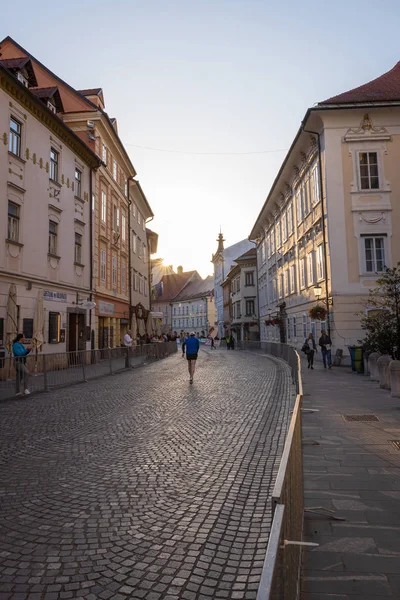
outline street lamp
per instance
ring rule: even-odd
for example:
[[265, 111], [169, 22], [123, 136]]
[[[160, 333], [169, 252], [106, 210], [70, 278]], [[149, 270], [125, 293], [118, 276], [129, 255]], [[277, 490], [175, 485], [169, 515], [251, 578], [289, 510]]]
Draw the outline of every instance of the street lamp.
[[320, 285], [316, 285], [314, 288], [314, 293], [317, 300], [321, 300], [320, 299], [322, 295], [322, 287]]

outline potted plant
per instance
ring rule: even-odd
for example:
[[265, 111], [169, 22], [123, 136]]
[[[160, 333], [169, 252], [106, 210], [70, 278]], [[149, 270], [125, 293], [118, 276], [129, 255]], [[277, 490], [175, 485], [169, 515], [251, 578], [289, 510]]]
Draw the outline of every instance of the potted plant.
[[317, 305], [310, 308], [309, 311], [309, 316], [310, 316], [312, 320], [319, 320], [324, 321], [326, 318], [327, 314], [327, 310], [324, 306], [317, 304]]

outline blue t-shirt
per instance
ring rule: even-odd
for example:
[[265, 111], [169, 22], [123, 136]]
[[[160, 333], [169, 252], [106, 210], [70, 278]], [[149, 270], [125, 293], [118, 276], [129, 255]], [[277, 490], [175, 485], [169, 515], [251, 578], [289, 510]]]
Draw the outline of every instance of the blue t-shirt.
[[188, 337], [185, 342], [186, 346], [186, 353], [189, 354], [197, 354], [199, 350], [200, 344], [199, 340], [195, 337]]

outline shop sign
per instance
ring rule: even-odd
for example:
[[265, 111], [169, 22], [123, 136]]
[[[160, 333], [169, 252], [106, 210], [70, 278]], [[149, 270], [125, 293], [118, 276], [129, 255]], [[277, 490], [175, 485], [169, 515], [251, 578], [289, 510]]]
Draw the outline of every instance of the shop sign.
[[67, 302], [67, 293], [65, 292], [59, 292], [47, 290], [44, 290], [43, 296], [44, 300], [51, 301], [63, 302]]
[[112, 316], [114, 315], [114, 305], [115, 304], [111, 303], [100, 301], [99, 300], [98, 305], [98, 313], [107, 315]]

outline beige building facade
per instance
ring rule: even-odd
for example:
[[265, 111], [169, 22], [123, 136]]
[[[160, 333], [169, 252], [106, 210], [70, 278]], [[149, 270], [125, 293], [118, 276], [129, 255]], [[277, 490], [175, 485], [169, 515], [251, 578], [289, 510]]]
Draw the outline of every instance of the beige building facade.
[[[59, 98], [55, 99], [53, 90], [38, 90], [32, 62], [28, 59], [11, 61], [0, 58], [0, 130], [1, 134], [0, 167], [0, 188], [2, 192], [0, 230], [0, 350], [6, 347], [6, 307], [10, 285], [15, 283], [17, 295], [17, 330], [23, 332], [28, 340], [33, 337], [33, 317], [39, 290], [43, 290], [45, 318], [44, 323], [44, 351], [50, 353], [90, 349], [91, 310], [85, 307], [91, 299], [90, 271], [92, 258], [90, 194], [100, 160], [55, 114]], [[36, 86], [35, 93], [29, 90], [29, 86]]]
[[[308, 111], [249, 237], [257, 241], [261, 339], [286, 341], [300, 346], [310, 330], [318, 339], [322, 328], [330, 330], [334, 350], [340, 349], [348, 356], [348, 346], [357, 344], [363, 336], [359, 315], [368, 311], [367, 296], [380, 274], [400, 260], [400, 242], [397, 233], [400, 227], [400, 211], [396, 198], [400, 190], [398, 163], [400, 158], [400, 78], [400, 66], [374, 81], [321, 103]], [[317, 304], [323, 305], [327, 312], [325, 321], [312, 320], [308, 310]]]

